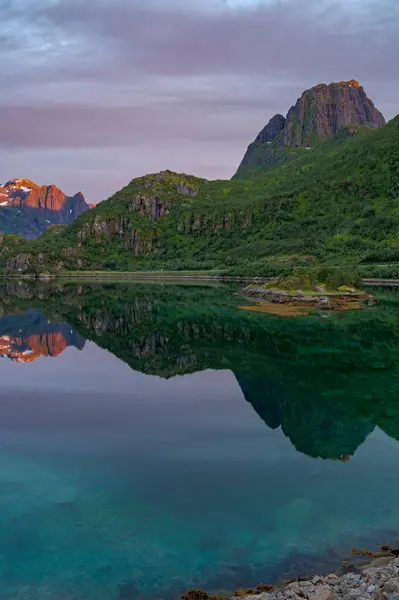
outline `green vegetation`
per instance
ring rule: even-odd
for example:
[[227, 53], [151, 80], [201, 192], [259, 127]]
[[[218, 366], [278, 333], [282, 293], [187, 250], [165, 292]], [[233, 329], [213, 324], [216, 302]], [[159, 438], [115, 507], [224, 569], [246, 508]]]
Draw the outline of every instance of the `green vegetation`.
[[70, 226], [49, 228], [40, 239], [28, 241], [5, 236], [2, 240], [0, 267], [5, 271], [35, 273], [71, 270], [144, 271], [152, 270], [189, 271], [222, 269], [231, 275], [250, 275], [275, 276], [290, 272], [296, 267], [318, 265], [340, 265], [349, 270], [361, 264], [361, 275], [371, 272], [370, 265], [399, 262], [399, 116], [387, 125], [376, 130], [361, 129], [351, 137], [344, 131], [333, 138], [315, 145], [310, 152], [298, 152], [296, 158], [278, 166], [266, 174], [242, 180], [208, 182], [194, 177], [166, 172], [133, 180], [130, 184], [94, 209], [83, 214]]
[[291, 274], [280, 277], [276, 279], [275, 287], [284, 290], [300, 290], [312, 292], [319, 287], [327, 292], [339, 292], [343, 293], [357, 287], [360, 283], [360, 279], [358, 275], [355, 271], [344, 271], [340, 268], [328, 267], [321, 267], [310, 269], [293, 269]]

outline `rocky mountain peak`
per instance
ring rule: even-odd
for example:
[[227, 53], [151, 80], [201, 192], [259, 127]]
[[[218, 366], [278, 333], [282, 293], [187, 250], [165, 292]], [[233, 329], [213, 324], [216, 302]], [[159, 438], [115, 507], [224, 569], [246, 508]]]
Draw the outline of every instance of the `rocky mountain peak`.
[[372, 128], [376, 128], [385, 124], [385, 119], [369, 98], [357, 80], [353, 79], [348, 81], [342, 81], [329, 84], [321, 83], [305, 91], [293, 106], [289, 110], [285, 119], [282, 115], [275, 115], [258, 135], [253, 143], [249, 146], [242, 162], [237, 172], [236, 177], [246, 176], [247, 168], [254, 165], [261, 166], [268, 170], [277, 164], [292, 157], [289, 150], [301, 147], [311, 149], [312, 143], [332, 137], [345, 127], [352, 127], [362, 126]]
[[340, 130], [348, 126], [363, 126], [375, 128], [385, 124], [385, 120], [383, 116], [366, 94], [362, 86], [355, 80], [344, 82], [328, 84], [320, 84], [304, 92], [297, 102], [288, 112], [282, 141], [284, 145], [292, 146], [307, 145], [319, 139], [326, 139], [333, 136]]
[[255, 141], [262, 143], [270, 143], [275, 140], [278, 135], [284, 128], [286, 120], [284, 116], [280, 114], [276, 114], [269, 122], [261, 131], [258, 135]]

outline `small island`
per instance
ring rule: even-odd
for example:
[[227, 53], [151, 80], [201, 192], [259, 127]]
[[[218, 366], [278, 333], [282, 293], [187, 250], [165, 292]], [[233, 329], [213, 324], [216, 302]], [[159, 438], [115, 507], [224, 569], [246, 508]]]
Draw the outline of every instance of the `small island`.
[[372, 305], [378, 300], [368, 292], [358, 289], [359, 280], [355, 275], [334, 269], [325, 269], [304, 270], [300, 269], [287, 276], [281, 277], [262, 284], [255, 283], [246, 286], [239, 293], [255, 303], [248, 306], [240, 306], [241, 309], [285, 316], [294, 316], [307, 315], [313, 309], [320, 311], [347, 310], [360, 310], [365, 304]]

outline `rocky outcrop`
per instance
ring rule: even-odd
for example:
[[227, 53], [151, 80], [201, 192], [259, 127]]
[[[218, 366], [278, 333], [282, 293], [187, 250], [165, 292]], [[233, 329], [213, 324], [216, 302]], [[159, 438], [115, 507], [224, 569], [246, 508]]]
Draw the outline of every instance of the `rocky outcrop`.
[[5, 266], [6, 269], [12, 271], [24, 271], [31, 266], [33, 259], [32, 255], [27, 253], [22, 253], [15, 256], [11, 257], [6, 261]]
[[152, 196], [143, 194], [135, 194], [129, 202], [129, 211], [137, 212], [142, 216], [152, 220], [158, 220], [163, 217], [168, 215], [171, 204], [170, 202], [161, 201], [157, 195]]
[[29, 239], [36, 237], [42, 233], [49, 225], [60, 224], [69, 225], [81, 214], [89, 208], [81, 191], [70, 197], [54, 185], [40, 186], [27, 179], [13, 179], [0, 187], [0, 222], [3, 230], [10, 233], [19, 233]]
[[284, 116], [278, 114], [275, 115], [258, 135], [255, 142], [262, 143], [269, 143], [273, 142], [284, 128], [286, 120]]
[[136, 212], [142, 216], [151, 220], [156, 221], [168, 215], [171, 208], [180, 200], [179, 196], [192, 197], [196, 197], [198, 193], [198, 186], [179, 178], [179, 176], [169, 171], [163, 171], [152, 176], [148, 176], [140, 179], [140, 191], [132, 195], [127, 201], [127, 207], [129, 211]]
[[310, 293], [305, 293], [301, 290], [291, 291], [270, 287], [267, 284], [263, 285], [257, 285], [251, 284], [240, 290], [243, 295], [254, 299], [260, 303], [259, 308], [267, 312], [268, 303], [274, 304], [287, 305], [294, 307], [309, 308], [316, 308], [322, 310], [341, 310], [351, 308], [360, 308], [362, 303], [368, 302], [370, 305], [378, 300], [367, 292], [363, 292], [355, 289], [343, 286], [331, 293], [326, 290], [324, 286], [317, 287]]
[[305, 92], [293, 107], [288, 112], [282, 140], [283, 145], [297, 146], [310, 144], [318, 139], [326, 139], [332, 136], [345, 127], [362, 125], [371, 128], [376, 128], [385, 124], [384, 117], [367, 96], [363, 88], [355, 80], [335, 84], [321, 84]]
[[107, 217], [100, 215], [96, 215], [92, 220], [87, 222], [83, 228], [78, 233], [78, 239], [80, 243], [85, 242], [89, 238], [93, 236], [97, 242], [102, 243], [112, 242], [116, 238], [122, 241], [124, 250], [133, 250], [135, 256], [145, 256], [156, 252], [158, 247], [158, 230], [154, 228], [140, 228], [132, 220], [125, 216], [111, 217]]
[[293, 157], [291, 150], [300, 147], [311, 149], [312, 143], [332, 137], [344, 128], [349, 127], [354, 134], [358, 126], [376, 128], [386, 124], [383, 116], [366, 94], [362, 86], [355, 80], [329, 84], [320, 84], [304, 92], [294, 105], [289, 109], [286, 119], [281, 115], [275, 115], [249, 146], [236, 174], [236, 178], [249, 176], [249, 169], [256, 166], [264, 171], [270, 170], [275, 165]]

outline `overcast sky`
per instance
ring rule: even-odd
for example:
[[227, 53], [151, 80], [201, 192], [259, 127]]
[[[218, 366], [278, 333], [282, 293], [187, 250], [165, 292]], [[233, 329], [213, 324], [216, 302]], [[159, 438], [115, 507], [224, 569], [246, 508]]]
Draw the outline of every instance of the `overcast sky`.
[[249, 143], [276, 112], [285, 113], [303, 91], [317, 83], [356, 78], [388, 120], [399, 113], [399, 0], [0, 0], [0, 183], [14, 177], [27, 177], [41, 184], [55, 183], [69, 195], [81, 189], [89, 201], [97, 202], [107, 197], [134, 177], [168, 168], [210, 178], [231, 178]]

